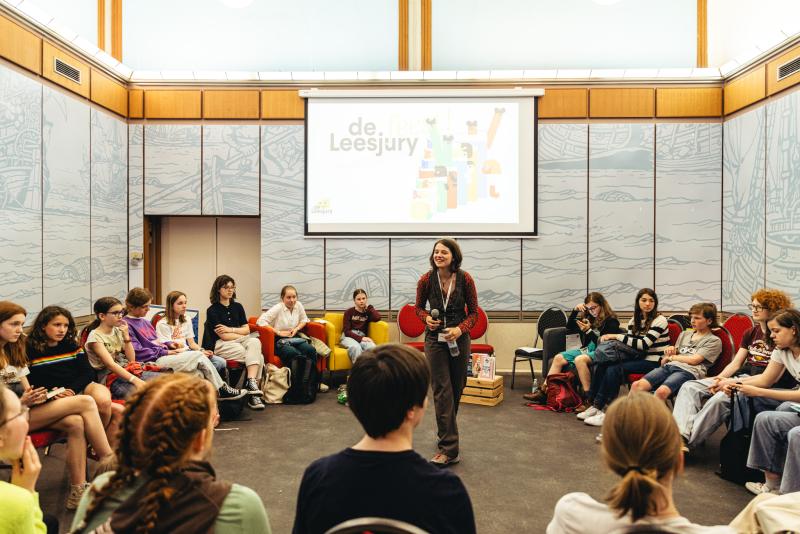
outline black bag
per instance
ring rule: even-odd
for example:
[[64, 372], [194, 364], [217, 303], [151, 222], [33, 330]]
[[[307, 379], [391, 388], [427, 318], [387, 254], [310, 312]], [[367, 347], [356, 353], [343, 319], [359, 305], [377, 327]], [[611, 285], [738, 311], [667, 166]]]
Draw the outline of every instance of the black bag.
[[[747, 398], [739, 399], [736, 391], [734, 390], [731, 397], [731, 410], [728, 425], [729, 430], [720, 443], [720, 470], [717, 474], [724, 479], [742, 485], [746, 482], [764, 482], [764, 474], [760, 471], [747, 467], [747, 460], [751, 441], [753, 421], [755, 417], [755, 410], [752, 404], [752, 399]], [[750, 416], [748, 421], [742, 421], [743, 416], [739, 405], [742, 401], [750, 403]], [[735, 431], [737, 419], [740, 424], [744, 423], [741, 428]]]
[[283, 399], [283, 404], [308, 404], [313, 403], [316, 399], [317, 393], [319, 386], [319, 375], [316, 362], [310, 359], [300, 358], [293, 358], [290, 365], [292, 379], [290, 387]]
[[639, 351], [628, 345], [617, 340], [600, 342], [595, 349], [594, 356], [594, 360], [598, 363], [617, 362], [642, 359], [646, 356], [645, 352]]

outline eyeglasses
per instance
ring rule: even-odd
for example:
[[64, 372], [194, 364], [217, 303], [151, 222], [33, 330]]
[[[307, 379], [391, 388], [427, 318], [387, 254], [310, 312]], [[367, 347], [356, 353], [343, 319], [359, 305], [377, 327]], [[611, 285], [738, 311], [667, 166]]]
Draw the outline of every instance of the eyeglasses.
[[751, 311], [755, 312], [759, 312], [766, 309], [765, 307], [760, 305], [755, 305], [752, 304], [748, 305], [748, 307]]
[[595, 306], [588, 306], [584, 307], [587, 308], [585, 309], [591, 312], [596, 310], [600, 308], [599, 307], [598, 305], [593, 305]]
[[0, 423], [0, 427], [4, 426], [14, 419], [18, 417], [24, 417], [26, 421], [30, 421], [30, 411], [29, 407], [25, 405], [21, 405], [21, 408], [19, 413], [11, 417]]
[[119, 310], [121, 311], [109, 312], [108, 311], [107, 315], [111, 315], [116, 317], [120, 317], [124, 315], [124, 310]]

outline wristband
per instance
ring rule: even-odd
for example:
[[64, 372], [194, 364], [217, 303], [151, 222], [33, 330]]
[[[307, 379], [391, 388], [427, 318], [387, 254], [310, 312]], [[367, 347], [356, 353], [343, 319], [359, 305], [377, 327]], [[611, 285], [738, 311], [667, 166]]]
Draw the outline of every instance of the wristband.
[[131, 376], [128, 380], [129, 383], [134, 383], [134, 381], [137, 377], [135, 376], [137, 375], [131, 374]]

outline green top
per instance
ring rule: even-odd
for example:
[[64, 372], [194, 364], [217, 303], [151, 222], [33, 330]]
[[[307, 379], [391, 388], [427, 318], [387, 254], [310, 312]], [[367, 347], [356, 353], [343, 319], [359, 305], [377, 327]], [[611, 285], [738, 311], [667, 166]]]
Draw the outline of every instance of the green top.
[[[223, 502], [214, 526], [215, 534], [272, 534], [266, 511], [259, 496], [251, 489], [237, 484], [233, 484], [230, 492]], [[116, 508], [120, 505], [144, 483], [144, 479], [140, 478], [131, 486], [124, 489], [119, 493], [107, 498], [93, 516], [84, 532], [89, 532], [106, 522]], [[70, 531], [74, 531], [84, 518], [89, 501], [91, 493], [87, 488], [76, 511]], [[101, 488], [108, 482], [113, 472], [108, 472], [100, 475], [93, 481], [92, 485]]]
[[47, 530], [42, 520], [43, 515], [39, 505], [38, 493], [31, 492], [26, 489], [0, 480], [0, 500], [2, 512], [0, 516], [0, 534], [30, 534], [37, 533], [46, 534]]

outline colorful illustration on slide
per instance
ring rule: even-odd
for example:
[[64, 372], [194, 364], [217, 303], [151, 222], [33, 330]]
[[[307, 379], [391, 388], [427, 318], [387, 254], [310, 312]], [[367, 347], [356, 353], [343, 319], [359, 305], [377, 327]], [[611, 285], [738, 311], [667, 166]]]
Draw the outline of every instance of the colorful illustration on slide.
[[414, 220], [423, 221], [429, 220], [436, 214], [459, 208], [471, 203], [499, 199], [502, 193], [503, 175], [500, 162], [492, 158], [492, 146], [501, 123], [505, 108], [496, 108], [486, 128], [481, 129], [478, 120], [466, 121], [465, 134], [457, 138], [453, 134], [441, 132], [435, 118], [426, 120], [428, 127], [428, 137], [419, 167], [411, 205], [411, 215]]

